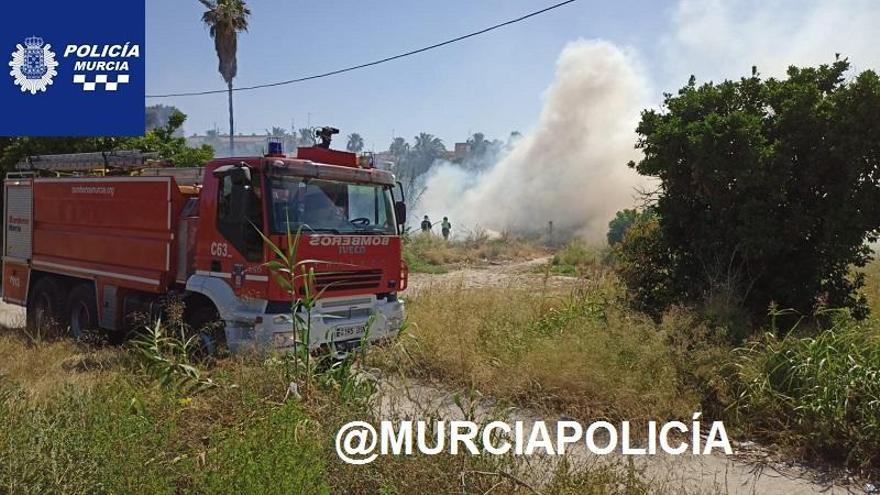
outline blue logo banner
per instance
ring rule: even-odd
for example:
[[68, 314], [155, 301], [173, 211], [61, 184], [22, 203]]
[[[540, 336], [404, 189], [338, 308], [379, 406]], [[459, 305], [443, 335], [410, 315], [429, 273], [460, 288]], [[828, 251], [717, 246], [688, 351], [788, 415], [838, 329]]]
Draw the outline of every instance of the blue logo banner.
[[0, 75], [0, 136], [134, 136], [144, 134], [145, 69], [145, 0], [82, 0], [75, 2], [53, 2], [46, 4], [23, 2], [6, 2], [3, 7], [5, 23], [0, 33], [0, 61], [4, 73]]

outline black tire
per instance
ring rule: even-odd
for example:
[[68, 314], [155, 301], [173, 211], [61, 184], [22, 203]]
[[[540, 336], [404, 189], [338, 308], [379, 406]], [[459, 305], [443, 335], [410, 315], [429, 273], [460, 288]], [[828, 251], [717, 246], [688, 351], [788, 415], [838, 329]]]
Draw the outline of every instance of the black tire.
[[70, 293], [68, 297], [65, 313], [71, 336], [78, 339], [84, 337], [88, 331], [98, 329], [98, 313], [96, 294], [94, 285], [90, 284], [79, 284]]
[[210, 356], [217, 356], [227, 350], [225, 323], [220, 319], [219, 312], [211, 303], [196, 302], [194, 306], [187, 309], [186, 322], [192, 334], [196, 336], [196, 347], [195, 351], [198, 357], [204, 358]]
[[67, 327], [64, 316], [64, 299], [61, 284], [51, 277], [42, 277], [36, 281], [30, 292], [26, 307], [26, 323], [29, 330], [40, 331]]

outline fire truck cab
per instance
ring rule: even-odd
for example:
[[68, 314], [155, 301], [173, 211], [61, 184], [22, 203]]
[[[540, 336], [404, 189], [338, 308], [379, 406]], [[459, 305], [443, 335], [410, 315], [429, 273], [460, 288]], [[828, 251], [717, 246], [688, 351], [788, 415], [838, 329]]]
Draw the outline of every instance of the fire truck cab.
[[42, 325], [51, 319], [77, 336], [90, 325], [118, 333], [131, 329], [132, 314], [156, 314], [170, 296], [185, 302], [187, 322], [197, 329], [212, 321], [222, 321], [221, 331], [200, 334], [209, 350], [223, 339], [231, 351], [291, 348], [305, 336], [293, 333], [291, 302], [305, 294], [306, 278], [298, 278], [292, 292], [283, 287], [266, 265], [277, 257], [262, 235], [287, 253], [290, 232], [299, 240], [296, 259], [315, 272], [310, 289], [321, 294], [310, 314], [309, 348], [325, 347], [345, 352], [365, 338], [374, 341], [395, 335], [403, 324], [404, 306], [398, 295], [407, 285], [407, 267], [402, 260], [400, 234], [407, 210], [402, 196], [395, 200], [396, 182], [390, 172], [373, 168], [369, 158], [318, 146], [299, 149], [295, 157], [283, 155], [277, 143], [269, 143], [270, 152], [264, 156], [216, 159], [199, 169], [167, 169], [148, 167], [145, 155], [120, 153], [32, 157], [7, 176], [4, 193], [3, 301], [26, 306], [29, 325]]

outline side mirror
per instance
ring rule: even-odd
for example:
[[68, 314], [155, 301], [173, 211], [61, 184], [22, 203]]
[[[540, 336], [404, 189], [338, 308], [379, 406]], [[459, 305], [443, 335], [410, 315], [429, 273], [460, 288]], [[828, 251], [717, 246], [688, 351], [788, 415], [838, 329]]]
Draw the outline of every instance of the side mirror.
[[407, 209], [406, 204], [402, 201], [398, 201], [394, 203], [394, 208], [396, 220], [399, 226], [406, 224]]

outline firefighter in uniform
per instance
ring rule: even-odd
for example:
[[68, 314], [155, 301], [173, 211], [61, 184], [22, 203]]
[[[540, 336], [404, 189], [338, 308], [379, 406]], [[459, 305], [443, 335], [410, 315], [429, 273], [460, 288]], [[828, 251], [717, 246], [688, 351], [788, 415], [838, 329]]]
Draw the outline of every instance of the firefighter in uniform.
[[421, 223], [421, 229], [423, 233], [429, 233], [432, 227], [432, 224], [427, 214], [426, 216], [425, 214], [424, 218]]
[[451, 230], [452, 225], [451, 224], [448, 219], [448, 217], [443, 217], [443, 219], [441, 223], [441, 230], [444, 240], [448, 240]]

